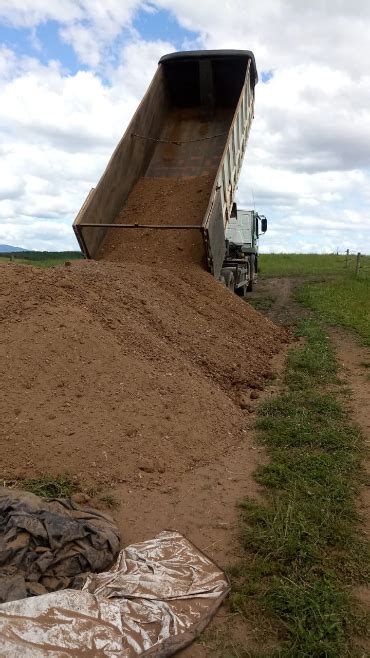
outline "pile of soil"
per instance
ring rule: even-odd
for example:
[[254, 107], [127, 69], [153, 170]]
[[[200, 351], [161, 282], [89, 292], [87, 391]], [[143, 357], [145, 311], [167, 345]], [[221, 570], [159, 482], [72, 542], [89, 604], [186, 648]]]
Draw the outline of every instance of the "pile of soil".
[[[179, 225], [200, 227], [206, 212], [214, 180], [214, 174], [188, 178], [164, 178], [146, 177], [139, 179], [128, 198], [123, 209], [115, 220], [115, 224], [138, 224], [170, 226]], [[107, 235], [97, 258], [113, 261], [138, 262], [166, 265], [193, 263], [204, 265], [204, 253], [203, 240], [200, 230], [196, 229], [179, 230], [175, 229], [138, 229], [125, 228], [111, 230]]]
[[199, 464], [205, 464], [242, 440], [247, 400], [270, 374], [270, 359], [287, 339], [285, 330], [278, 328], [225, 288], [209, 274], [196, 265], [188, 263], [177, 270], [148, 263], [121, 263], [76, 261], [72, 265], [43, 270], [14, 264], [1, 265], [0, 309], [2, 354], [0, 360], [2, 438], [0, 456], [0, 476], [5, 480], [20, 477], [36, 477], [44, 472], [53, 475], [69, 473], [87, 484], [101, 487], [127, 481], [134, 488], [153, 483], [174, 482], [180, 474]]

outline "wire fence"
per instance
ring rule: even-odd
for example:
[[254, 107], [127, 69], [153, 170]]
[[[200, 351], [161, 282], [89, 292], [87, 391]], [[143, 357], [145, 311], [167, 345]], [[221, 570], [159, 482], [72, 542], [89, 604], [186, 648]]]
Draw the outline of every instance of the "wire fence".
[[347, 248], [345, 255], [345, 266], [347, 271], [354, 273], [356, 277], [370, 277], [370, 256], [365, 255], [360, 252], [352, 252]]

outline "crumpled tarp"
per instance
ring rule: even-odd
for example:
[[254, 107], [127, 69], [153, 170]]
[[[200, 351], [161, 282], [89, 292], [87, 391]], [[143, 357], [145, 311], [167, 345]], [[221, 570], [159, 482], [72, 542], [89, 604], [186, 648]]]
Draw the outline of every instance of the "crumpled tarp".
[[0, 637], [1, 655], [6, 657], [59, 658], [70, 656], [90, 656], [131, 658], [138, 655], [160, 657], [169, 656], [192, 641], [204, 628], [230, 589], [224, 573], [179, 533], [164, 531], [154, 539], [122, 549], [113, 571], [89, 575], [82, 591], [68, 590], [0, 605]]
[[118, 530], [110, 516], [97, 510], [80, 506], [69, 499], [49, 499], [41, 498], [29, 492], [7, 488], [0, 488], [0, 603], [11, 601], [64, 588], [74, 588], [81, 589], [89, 572], [106, 570], [114, 563], [120, 548]]

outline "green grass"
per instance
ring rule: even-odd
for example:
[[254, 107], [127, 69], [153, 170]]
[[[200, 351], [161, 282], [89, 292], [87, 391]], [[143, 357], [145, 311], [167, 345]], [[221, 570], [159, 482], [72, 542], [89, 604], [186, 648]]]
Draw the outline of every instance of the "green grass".
[[297, 290], [296, 296], [299, 301], [312, 309], [324, 320], [332, 324], [339, 324], [355, 332], [364, 340], [365, 344], [370, 345], [370, 278], [359, 278], [349, 277], [317, 284], [305, 284]]
[[119, 506], [119, 501], [118, 499], [115, 495], [108, 493], [104, 494], [103, 494], [99, 497], [99, 501], [106, 507], [111, 510], [117, 510]]
[[[83, 258], [81, 252], [76, 251], [54, 252], [38, 252], [16, 252], [13, 256], [13, 263], [20, 264], [31, 265], [37, 267], [44, 267], [44, 268], [62, 265], [65, 261], [78, 260]], [[11, 254], [7, 253], [2, 253], [0, 256], [0, 263], [9, 263], [10, 261]]]
[[286, 378], [290, 387], [295, 389], [301, 387], [306, 388], [310, 386], [313, 380], [320, 385], [325, 385], [336, 380], [336, 375], [338, 371], [338, 366], [334, 349], [328, 340], [322, 327], [310, 318], [300, 320], [297, 334], [306, 339], [304, 346], [297, 350], [291, 350], [288, 355], [287, 360], [287, 367]]
[[54, 477], [49, 475], [44, 475], [40, 477], [18, 480], [10, 483], [4, 480], [5, 485], [25, 490], [35, 494], [41, 497], [50, 498], [68, 498], [77, 490], [77, 484], [71, 480], [68, 476], [58, 476]]
[[[346, 256], [341, 255], [301, 254], [260, 254], [259, 259], [260, 276], [263, 278], [282, 277], [319, 276], [344, 274], [346, 275], [354, 272], [356, 264], [356, 256], [349, 256], [348, 267], [346, 267]], [[362, 256], [361, 263], [362, 272], [368, 276], [370, 273], [370, 256]]]
[[332, 657], [360, 655], [351, 640], [364, 632], [363, 614], [351, 596], [351, 589], [355, 584], [366, 583], [369, 577], [369, 554], [362, 534], [355, 503], [361, 480], [362, 438], [358, 429], [349, 418], [341, 385], [338, 379], [338, 364], [324, 331], [315, 320], [307, 319], [300, 324], [299, 333], [307, 339], [304, 345], [290, 351], [285, 375], [286, 391], [261, 406], [257, 423], [260, 440], [266, 447], [271, 461], [257, 470], [256, 480], [265, 487], [266, 504], [247, 499], [242, 503], [241, 538], [246, 558], [231, 570], [232, 581], [231, 608], [248, 618], [267, 620], [278, 632], [278, 648], [253, 655], [238, 647], [233, 656], [259, 655], [292, 658], [297, 656]]
[[270, 296], [265, 296], [263, 297], [248, 297], [248, 302], [252, 307], [261, 312], [265, 312], [269, 310], [273, 304], [274, 302], [274, 298]]

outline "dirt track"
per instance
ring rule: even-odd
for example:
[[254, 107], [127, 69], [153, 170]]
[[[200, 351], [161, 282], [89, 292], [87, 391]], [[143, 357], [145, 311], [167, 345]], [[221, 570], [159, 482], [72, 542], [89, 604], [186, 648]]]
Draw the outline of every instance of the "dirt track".
[[[339, 328], [330, 328], [329, 334], [336, 349], [339, 361], [342, 367], [346, 383], [351, 391], [350, 406], [355, 421], [361, 429], [364, 437], [366, 447], [370, 446], [370, 380], [369, 376], [370, 356], [370, 350], [365, 347], [354, 337]], [[365, 485], [362, 489], [359, 501], [359, 511], [363, 524], [363, 530], [370, 541], [370, 460], [368, 459], [364, 462], [365, 478]], [[370, 587], [357, 588], [357, 595], [370, 607]], [[366, 369], [363, 364], [368, 364]]]
[[[370, 443], [370, 380], [369, 376], [370, 352], [355, 335], [338, 326], [327, 328], [328, 334], [335, 348], [341, 369], [341, 377], [348, 387], [350, 394], [348, 405], [348, 409], [352, 416], [355, 423], [359, 426], [364, 437], [366, 448]], [[294, 301], [294, 288], [303, 283], [302, 278], [275, 278], [260, 281], [252, 297], [257, 300], [265, 298], [269, 299], [271, 304], [265, 315], [274, 322], [287, 326], [293, 326], [299, 317], [306, 315], [306, 311]], [[361, 529], [369, 539], [370, 537], [370, 490], [368, 485], [370, 472], [370, 463], [368, 458], [363, 465], [365, 473], [364, 483], [358, 503], [358, 508], [362, 523]], [[356, 589], [356, 594], [368, 607], [370, 604], [370, 588], [365, 586]], [[314, 276], [309, 280], [315, 280]]]

